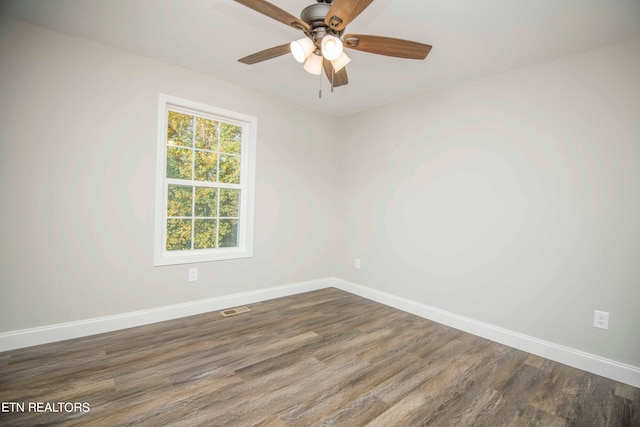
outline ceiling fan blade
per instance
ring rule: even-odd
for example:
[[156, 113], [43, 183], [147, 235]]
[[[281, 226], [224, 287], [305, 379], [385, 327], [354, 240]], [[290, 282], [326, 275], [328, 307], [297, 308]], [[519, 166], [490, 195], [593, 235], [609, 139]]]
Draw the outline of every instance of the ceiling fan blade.
[[299, 30], [310, 30], [310, 26], [305, 22], [265, 0], [234, 0], [237, 2], [262, 14]]
[[337, 87], [342, 86], [348, 84], [348, 80], [347, 76], [346, 67], [343, 67], [339, 72], [334, 72], [333, 65], [332, 67], [331, 61], [324, 59], [323, 64], [324, 71], [330, 83], [332, 83], [333, 87]]
[[376, 54], [409, 59], [425, 59], [433, 46], [417, 42], [385, 37], [366, 35], [350, 34], [343, 37], [345, 47], [357, 50]]
[[274, 58], [285, 54], [290, 53], [290, 44], [288, 43], [286, 44], [267, 49], [253, 54], [240, 59], [238, 61], [245, 64], [253, 64]]
[[325, 24], [334, 30], [341, 31], [365, 9], [370, 5], [373, 0], [334, 0], [331, 4], [331, 6], [325, 18]]

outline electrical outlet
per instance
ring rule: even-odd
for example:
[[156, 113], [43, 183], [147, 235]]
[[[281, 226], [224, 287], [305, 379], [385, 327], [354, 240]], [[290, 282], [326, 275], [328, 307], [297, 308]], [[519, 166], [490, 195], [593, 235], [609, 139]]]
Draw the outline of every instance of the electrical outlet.
[[196, 268], [190, 268], [188, 272], [188, 280], [189, 282], [193, 282], [198, 280], [198, 269]]
[[357, 269], [361, 269], [361, 260], [358, 258], [355, 259], [354, 267]]
[[609, 317], [609, 313], [603, 311], [595, 310], [594, 313], [594, 317], [593, 326], [601, 329], [608, 330]]

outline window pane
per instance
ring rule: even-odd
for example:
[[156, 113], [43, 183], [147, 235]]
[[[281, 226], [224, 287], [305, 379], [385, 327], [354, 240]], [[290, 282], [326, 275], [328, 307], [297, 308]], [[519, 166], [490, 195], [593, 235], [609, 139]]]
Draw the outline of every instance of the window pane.
[[217, 129], [218, 123], [212, 120], [196, 117], [196, 147], [199, 148], [209, 150], [217, 150]]
[[219, 226], [219, 247], [234, 247], [238, 246], [237, 236], [238, 222], [237, 220], [221, 219]]
[[158, 120], [161, 124], [156, 142], [160, 163], [165, 162], [157, 171], [154, 237], [154, 265], [166, 265], [253, 257], [254, 195], [254, 160], [256, 140], [256, 118], [160, 93], [159, 98]]
[[193, 222], [195, 223], [194, 236], [194, 248], [197, 249], [216, 248], [216, 232], [217, 220], [211, 219], [197, 219]]
[[220, 217], [239, 217], [239, 208], [240, 190], [232, 189], [220, 189]]
[[192, 186], [184, 186], [168, 184], [167, 211], [167, 216], [170, 217], [191, 216], [192, 206]]
[[217, 189], [213, 188], [199, 187], [195, 187], [195, 217], [213, 217], [217, 216]]
[[203, 151], [196, 151], [195, 171], [195, 177], [194, 179], [199, 181], [214, 182], [217, 180], [216, 174], [217, 168], [217, 154], [215, 153]]
[[183, 114], [171, 111], [168, 112], [168, 113], [168, 118], [167, 141], [169, 145], [177, 145], [191, 147], [193, 146], [193, 116]]
[[192, 155], [193, 151], [190, 149], [175, 147], [167, 147], [167, 178], [187, 179], [191, 179], [192, 175]]
[[223, 154], [221, 154], [220, 159], [220, 164], [219, 181], [223, 183], [231, 183], [240, 184], [240, 157]]
[[166, 251], [183, 250], [191, 249], [191, 220], [185, 219], [167, 219], [167, 232]]
[[241, 148], [242, 128], [239, 126], [226, 123], [221, 123], [220, 146], [220, 151], [226, 153], [239, 155]]

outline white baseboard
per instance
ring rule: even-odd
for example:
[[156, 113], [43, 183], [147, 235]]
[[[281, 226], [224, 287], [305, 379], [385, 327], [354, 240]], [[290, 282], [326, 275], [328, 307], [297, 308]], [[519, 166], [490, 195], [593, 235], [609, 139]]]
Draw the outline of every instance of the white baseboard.
[[50, 325], [8, 332], [0, 333], [0, 352], [97, 334], [179, 318], [234, 307], [325, 288], [332, 286], [333, 278], [315, 280], [296, 283], [248, 292], [229, 295], [173, 305], [115, 315]]
[[0, 333], [0, 352], [124, 329], [254, 303], [329, 287], [333, 287], [466, 332], [530, 353], [592, 373], [640, 388], [640, 368], [539, 339], [461, 316], [433, 307], [337, 278], [325, 278], [316, 280], [301, 282], [254, 291], [229, 295], [116, 315]]
[[543, 340], [489, 324], [481, 322], [430, 306], [340, 279], [334, 277], [332, 286], [345, 291], [424, 318], [539, 356], [636, 387], [640, 387], [640, 367], [629, 365]]

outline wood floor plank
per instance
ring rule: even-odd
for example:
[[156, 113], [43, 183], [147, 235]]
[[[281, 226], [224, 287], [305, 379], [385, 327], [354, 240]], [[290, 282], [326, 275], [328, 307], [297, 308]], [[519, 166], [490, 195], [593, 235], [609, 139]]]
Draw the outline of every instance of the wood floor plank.
[[[295, 410], [282, 415], [283, 421], [289, 419], [313, 425], [322, 424], [334, 419], [330, 424], [344, 418], [349, 414], [352, 418], [367, 421], [387, 409], [390, 406], [368, 391], [372, 388], [397, 374], [410, 360], [411, 356], [407, 355], [405, 358], [399, 357], [393, 360], [384, 360], [375, 364], [361, 363], [359, 369], [346, 375], [340, 370], [333, 370], [338, 382], [318, 399], [314, 402], [310, 401], [308, 405], [300, 405]], [[348, 359], [359, 360], [350, 356], [342, 356]], [[364, 405], [366, 401], [371, 407]], [[346, 406], [345, 402], [352, 402]]]
[[321, 420], [313, 425], [324, 426], [361, 426], [366, 424], [388, 409], [388, 405], [376, 397], [366, 392], [365, 394], [345, 404], [337, 405], [336, 410], [331, 412]]
[[503, 357], [497, 357], [489, 363], [492, 374], [487, 385], [493, 389], [498, 391], [502, 390], [509, 381], [513, 375], [528, 358], [528, 354], [496, 343], [497, 351], [503, 350]]
[[[487, 349], [492, 344], [485, 341], [482, 345], [471, 347], [458, 358], [447, 365], [444, 370], [420, 386], [418, 391], [430, 397], [429, 403], [422, 408], [423, 412], [421, 419], [421, 424], [428, 425], [438, 422], [447, 421], [451, 418], [451, 413], [465, 412], [466, 417], [471, 417], [470, 406], [475, 405], [474, 412], [482, 407], [478, 408], [477, 403], [473, 401], [479, 393], [485, 394], [486, 386], [481, 385], [486, 374], [484, 368], [493, 356]], [[474, 387], [477, 383], [479, 387]]]
[[530, 403], [533, 407], [562, 418], [566, 417], [578, 391], [583, 378], [583, 373], [576, 369], [560, 364], [553, 364], [552, 368]]
[[564, 419], [553, 415], [531, 406], [525, 406], [514, 413], [514, 416], [509, 420], [505, 422], [504, 426], [515, 427], [564, 427], [566, 424]]
[[615, 383], [615, 389], [614, 394], [619, 397], [626, 399], [630, 401], [640, 402], [640, 389], [633, 387], [629, 385], [620, 383]]
[[430, 397], [422, 393], [418, 392], [412, 391], [380, 415], [365, 425], [369, 427], [407, 426], [420, 425], [420, 421], [424, 414], [422, 408], [429, 404]]
[[600, 426], [611, 426], [618, 425], [617, 421], [612, 417], [613, 413], [613, 409], [615, 388], [615, 383], [598, 376], [590, 375], [585, 375], [572, 405], [567, 416], [568, 425], [577, 427], [589, 423]]
[[490, 403], [494, 398], [497, 392], [492, 389], [479, 384], [472, 384], [466, 391], [451, 402], [449, 404], [446, 410], [440, 410], [429, 416], [429, 425], [445, 427], [456, 426], [466, 426], [477, 425], [476, 421], [482, 412]]
[[452, 356], [462, 352], [463, 346], [461, 342], [457, 341], [451, 341], [437, 351], [432, 353], [433, 357], [427, 360], [419, 358], [420, 362], [414, 362], [417, 372], [413, 373], [408, 377], [404, 377], [411, 369], [406, 368], [393, 379], [381, 384], [372, 391], [390, 405], [394, 405], [445, 370], [448, 366]]
[[529, 405], [530, 400], [544, 381], [544, 376], [542, 371], [527, 364], [523, 364], [515, 371], [510, 379], [489, 404], [486, 410], [480, 418], [480, 425], [495, 425], [497, 419], [501, 425], [517, 424], [522, 421], [521, 417], [523, 412]]
[[249, 312], [227, 318], [214, 312], [99, 335], [0, 353], [0, 401], [5, 402], [87, 402], [91, 411], [54, 412], [22, 411], [0, 412], [0, 426], [55, 425], [159, 426], [163, 425], [292, 427], [307, 426], [519, 426], [640, 426], [640, 390], [483, 339], [335, 289], [322, 290], [251, 304]]
[[489, 386], [496, 373], [500, 371], [503, 363], [512, 357], [506, 347], [495, 343], [489, 343], [475, 363], [467, 361], [462, 362], [473, 373], [467, 379], [463, 374], [455, 381], [438, 391], [438, 397], [434, 400], [437, 404], [436, 408], [429, 411], [430, 415], [423, 421], [430, 425], [440, 425], [444, 426], [453, 425], [474, 425], [485, 409], [491, 404], [498, 392]]

